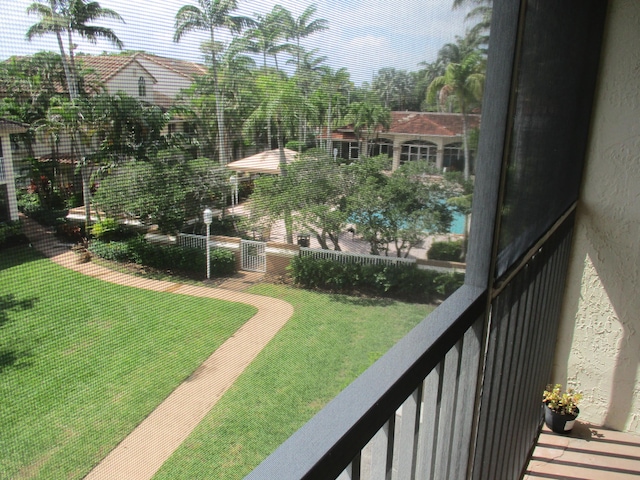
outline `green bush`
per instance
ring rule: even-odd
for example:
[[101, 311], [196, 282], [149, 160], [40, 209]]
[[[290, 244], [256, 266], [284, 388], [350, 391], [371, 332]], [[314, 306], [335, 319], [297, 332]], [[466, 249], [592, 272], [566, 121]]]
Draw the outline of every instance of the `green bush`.
[[[116, 241], [106, 242], [96, 239], [91, 242], [89, 250], [95, 255], [108, 260], [123, 262], [131, 262], [159, 269], [200, 274], [204, 275], [206, 271], [206, 251], [193, 247], [182, 247], [174, 245], [167, 245], [150, 243], [145, 240], [144, 236], [138, 236], [124, 241]], [[211, 271], [214, 276], [226, 275], [235, 272], [235, 258], [232, 252], [221, 249], [212, 249], [210, 253], [210, 261]]]
[[107, 241], [114, 240], [119, 227], [119, 226], [116, 220], [112, 218], [106, 218], [101, 221], [94, 224], [91, 228], [91, 233], [95, 238], [100, 240]]
[[106, 242], [99, 240], [93, 240], [89, 245], [88, 249], [92, 254], [110, 261], [126, 262], [131, 260], [128, 243], [116, 241], [110, 242]]
[[0, 222], [0, 248], [15, 246], [21, 244], [28, 243], [28, 240], [22, 232], [22, 224], [18, 221], [12, 221], [8, 222]]
[[310, 256], [298, 256], [293, 259], [289, 268], [294, 282], [306, 288], [315, 288], [346, 292], [354, 290], [361, 290], [384, 296], [429, 302], [437, 298], [444, 298], [449, 295], [463, 283], [464, 274], [443, 274], [435, 271], [419, 269], [416, 264], [380, 265], [364, 265], [353, 262], [342, 263], [326, 259], [316, 259]]
[[462, 256], [463, 243], [462, 239], [457, 241], [441, 242], [433, 242], [427, 253], [427, 258], [433, 260], [452, 261], [459, 262]]
[[49, 210], [40, 208], [42, 209], [33, 210], [29, 214], [28, 212], [28, 216], [44, 226], [49, 226], [54, 227], [65, 223], [68, 210]]

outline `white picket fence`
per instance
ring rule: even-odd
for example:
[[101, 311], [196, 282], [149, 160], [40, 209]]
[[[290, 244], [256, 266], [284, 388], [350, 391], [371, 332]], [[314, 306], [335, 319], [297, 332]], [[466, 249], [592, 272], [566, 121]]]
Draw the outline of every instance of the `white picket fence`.
[[371, 264], [375, 265], [382, 264], [390, 265], [407, 264], [412, 264], [417, 263], [415, 259], [381, 256], [348, 252], [300, 247], [300, 256], [311, 256], [318, 259], [324, 259], [331, 260], [342, 263], [352, 263]]
[[206, 249], [206, 236], [202, 235], [188, 234], [180, 233], [177, 237], [177, 245], [185, 247], [193, 247], [197, 248]]

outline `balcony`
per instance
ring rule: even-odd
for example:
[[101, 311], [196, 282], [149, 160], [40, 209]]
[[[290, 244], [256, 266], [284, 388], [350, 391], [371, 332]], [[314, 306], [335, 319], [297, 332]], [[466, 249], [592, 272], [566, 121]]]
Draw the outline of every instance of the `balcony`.
[[[574, 243], [576, 237], [598, 231], [599, 225], [590, 226], [594, 205], [579, 205], [580, 186], [605, 183], [606, 191], [594, 201], [599, 213], [619, 207], [617, 185], [605, 175], [582, 177], [585, 157], [597, 164], [604, 155], [597, 147], [602, 142], [610, 148], [611, 137], [621, 138], [618, 130], [606, 140], [589, 140], [601, 40], [608, 9], [604, 2], [567, 2], [560, 6], [531, 1], [520, 3], [496, 0], [493, 4], [493, 19], [477, 171], [466, 284], [246, 477], [250, 479], [330, 479], [478, 479], [561, 478], [632, 478], [639, 474], [638, 439], [593, 427], [585, 440], [541, 433], [540, 393], [551, 379], [566, 282], [580, 283], [581, 277], [568, 276], [569, 266], [585, 263]], [[605, 48], [604, 61], [614, 52], [614, 64], [601, 67], [600, 76], [624, 65], [624, 48], [616, 52], [635, 32], [630, 25], [627, 31], [611, 27], [609, 31], [621, 36], [616, 46]], [[633, 249], [635, 237], [623, 234], [616, 236], [616, 249], [628, 247], [633, 264], [620, 274], [632, 283], [637, 271]], [[609, 23], [640, 16], [640, 9], [614, 1], [619, 8]], [[617, 279], [605, 293], [617, 297], [625, 290]], [[613, 102], [617, 114], [621, 107], [607, 92], [598, 94], [601, 103]], [[633, 393], [622, 401], [633, 421]], [[636, 124], [631, 120], [615, 124], [624, 130]], [[607, 134], [608, 120], [599, 119], [600, 130]], [[581, 358], [588, 363], [593, 352], [583, 351]], [[614, 464], [602, 462], [607, 456], [620, 460]], [[623, 172], [614, 181], [628, 183]], [[623, 218], [635, 218], [632, 207]], [[638, 82], [624, 87], [633, 92]], [[631, 196], [638, 193], [638, 187], [630, 187]], [[627, 299], [625, 307], [638, 302]], [[619, 13], [626, 8], [636, 14]], [[638, 365], [631, 360], [632, 372]], [[629, 334], [623, 341], [634, 341]]]

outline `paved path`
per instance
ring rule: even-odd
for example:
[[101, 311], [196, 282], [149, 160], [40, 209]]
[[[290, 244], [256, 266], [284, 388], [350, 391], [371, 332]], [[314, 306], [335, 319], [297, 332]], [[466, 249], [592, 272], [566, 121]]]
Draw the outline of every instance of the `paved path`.
[[84, 478], [92, 480], [107, 479], [120, 479], [135, 480], [150, 479], [206, 415], [225, 392], [293, 314], [293, 306], [281, 300], [218, 288], [185, 285], [171, 282], [146, 279], [116, 272], [92, 263], [77, 263], [76, 254], [70, 251], [68, 245], [61, 245], [52, 233], [46, 231], [34, 222], [25, 218], [24, 229], [33, 246], [59, 264], [80, 273], [113, 283], [145, 289], [245, 303], [256, 307], [258, 312], [213, 353], [192, 375], [175, 390], [105, 458]]

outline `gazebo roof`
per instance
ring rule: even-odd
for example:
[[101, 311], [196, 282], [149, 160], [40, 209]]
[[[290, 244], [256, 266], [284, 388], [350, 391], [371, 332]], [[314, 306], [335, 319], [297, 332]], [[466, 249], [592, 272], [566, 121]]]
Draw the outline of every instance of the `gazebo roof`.
[[[232, 162], [227, 165], [229, 169], [239, 172], [250, 173], [263, 173], [275, 175], [280, 175], [280, 157], [279, 148], [274, 150], [266, 151]], [[287, 165], [296, 160], [298, 152], [284, 148]]]

